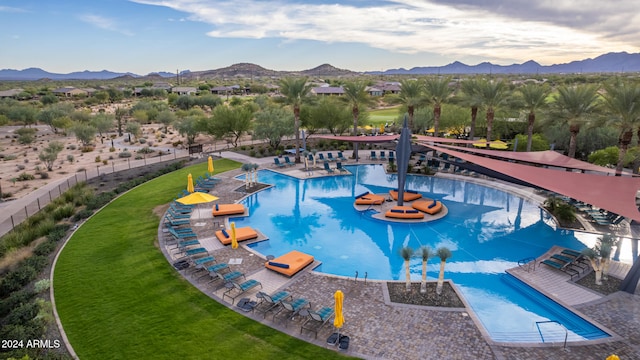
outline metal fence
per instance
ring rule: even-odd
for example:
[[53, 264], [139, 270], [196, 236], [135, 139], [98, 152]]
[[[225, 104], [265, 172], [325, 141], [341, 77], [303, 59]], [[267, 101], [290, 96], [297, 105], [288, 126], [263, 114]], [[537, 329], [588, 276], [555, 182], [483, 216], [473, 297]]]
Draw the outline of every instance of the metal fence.
[[172, 161], [189, 157], [183, 150], [178, 155], [174, 149], [173, 153], [136, 160], [126, 159], [109, 160], [107, 164], [101, 162], [94, 167], [82, 169], [74, 174], [62, 179], [57, 180], [29, 194], [22, 198], [12, 201], [5, 207], [0, 209], [0, 237], [4, 235], [31, 216], [35, 214], [74, 185], [103, 175], [125, 171], [133, 168], [142, 167], [153, 164]]

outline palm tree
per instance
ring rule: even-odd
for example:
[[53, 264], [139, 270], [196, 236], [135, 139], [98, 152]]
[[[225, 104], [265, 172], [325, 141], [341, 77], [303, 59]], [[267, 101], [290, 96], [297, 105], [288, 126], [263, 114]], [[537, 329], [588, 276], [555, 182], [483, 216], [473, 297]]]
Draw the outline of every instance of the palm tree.
[[441, 247], [436, 250], [436, 256], [440, 258], [441, 262], [440, 263], [440, 268], [436, 291], [439, 296], [442, 291], [444, 279], [444, 271], [446, 262], [452, 255], [451, 251], [446, 247]]
[[286, 102], [291, 105], [292, 105], [294, 114], [294, 127], [296, 142], [295, 163], [301, 163], [300, 154], [300, 135], [299, 131], [300, 125], [300, 108], [303, 98], [308, 95], [312, 87], [312, 84], [307, 84], [307, 78], [294, 78], [288, 77], [280, 80], [280, 91], [285, 97]]
[[[353, 136], [358, 136], [357, 131], [361, 106], [365, 106], [371, 104], [372, 100], [369, 94], [366, 90], [367, 84], [362, 81], [354, 81], [352, 82], [346, 82], [343, 87], [344, 91], [344, 97], [348, 102], [352, 109], [353, 121]], [[353, 157], [358, 160], [358, 147], [355, 145]]]
[[399, 100], [403, 105], [407, 107], [408, 119], [408, 124], [409, 128], [413, 130], [414, 114], [415, 109], [423, 103], [424, 103], [423, 90], [422, 86], [418, 81], [405, 79], [401, 81], [401, 91], [399, 95]]
[[422, 259], [422, 278], [420, 292], [424, 294], [425, 293], [427, 292], [426, 286], [427, 274], [427, 267], [428, 259], [432, 256], [432, 252], [431, 250], [428, 246], [424, 246], [420, 248], [420, 255]]
[[439, 131], [439, 126], [442, 104], [446, 102], [453, 90], [449, 86], [451, 79], [450, 77], [440, 78], [436, 77], [427, 79], [425, 85], [426, 94], [429, 101], [433, 106], [434, 124], [434, 136], [438, 137]]
[[521, 96], [521, 100], [525, 108], [528, 112], [527, 142], [526, 149], [527, 152], [531, 151], [533, 132], [534, 125], [536, 117], [536, 111], [546, 106], [547, 105], [546, 98], [550, 92], [550, 88], [546, 84], [540, 85], [529, 83], [518, 89]]
[[477, 95], [482, 102], [482, 105], [486, 107], [486, 121], [487, 131], [486, 138], [487, 142], [486, 146], [489, 147], [489, 143], [492, 139], [492, 127], [495, 113], [501, 106], [505, 105], [508, 99], [508, 93], [503, 81], [490, 81], [482, 80], [477, 83]]
[[414, 251], [415, 250], [407, 246], [400, 248], [400, 254], [404, 260], [405, 264], [406, 278], [406, 291], [409, 292], [411, 291], [411, 287], [410, 266], [410, 260], [413, 255]]
[[597, 100], [598, 96], [597, 92], [598, 88], [596, 85], [579, 85], [571, 87], [563, 86], [558, 88], [558, 94], [555, 99], [553, 112], [556, 118], [563, 120], [568, 124], [570, 133], [570, 140], [568, 154], [569, 157], [575, 158], [577, 144], [576, 143], [577, 136], [580, 131], [582, 125], [588, 121], [590, 117], [596, 110], [598, 105]]
[[604, 97], [606, 108], [612, 116], [607, 122], [607, 125], [617, 128], [620, 132], [618, 143], [619, 151], [618, 160], [616, 168], [616, 176], [621, 176], [625, 157], [633, 136], [633, 131], [637, 128], [640, 123], [640, 87], [636, 84], [618, 82], [604, 86], [606, 91]]
[[595, 285], [602, 285], [602, 278], [603, 270], [608, 267], [608, 262], [610, 261], [610, 257], [612, 248], [612, 241], [611, 241], [605, 237], [610, 237], [610, 235], [606, 235], [599, 238], [599, 242], [593, 248], [589, 248], [582, 250], [582, 255], [588, 259], [590, 263], [595, 274]]
[[[471, 119], [469, 135], [469, 139], [473, 140], [475, 136], [475, 131], [477, 116], [478, 108], [482, 105], [482, 101], [478, 95], [478, 81], [475, 79], [468, 79], [461, 83], [462, 90], [462, 94], [461, 99], [464, 104], [470, 107], [471, 111]], [[467, 145], [471, 147], [471, 144]]]

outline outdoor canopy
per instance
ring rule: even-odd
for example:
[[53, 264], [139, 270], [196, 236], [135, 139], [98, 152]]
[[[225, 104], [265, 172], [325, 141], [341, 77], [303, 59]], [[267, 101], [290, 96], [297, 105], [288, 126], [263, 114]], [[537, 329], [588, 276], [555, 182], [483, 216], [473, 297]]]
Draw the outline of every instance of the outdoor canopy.
[[492, 159], [453, 150], [448, 148], [425, 144], [427, 147], [512, 177], [533, 185], [570, 197], [623, 216], [631, 220], [640, 221], [640, 213], [636, 204], [636, 195], [640, 187], [640, 178], [610, 176], [562, 171]]

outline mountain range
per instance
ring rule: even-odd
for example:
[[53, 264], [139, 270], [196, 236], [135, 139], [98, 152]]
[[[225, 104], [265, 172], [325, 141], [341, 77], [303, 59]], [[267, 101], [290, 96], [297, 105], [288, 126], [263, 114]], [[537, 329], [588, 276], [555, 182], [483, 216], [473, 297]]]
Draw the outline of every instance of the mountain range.
[[[604, 54], [595, 58], [590, 58], [562, 64], [542, 65], [532, 60], [520, 64], [504, 65], [498, 65], [486, 62], [475, 65], [468, 65], [457, 61], [443, 66], [416, 67], [409, 69], [400, 68], [381, 71], [364, 72], [364, 74], [379, 75], [413, 75], [436, 74], [548, 74], [577, 73], [607, 73], [640, 72], [640, 53], [617, 52]], [[337, 68], [328, 64], [324, 64], [312, 69], [300, 71], [279, 71], [266, 69], [258, 65], [247, 63], [239, 63], [220, 69], [200, 71], [193, 71], [186, 70], [179, 73], [180, 77], [184, 79], [198, 79], [202, 80], [214, 78], [245, 77], [315, 76], [355, 76], [362, 73]], [[176, 73], [162, 72], [151, 73], [147, 75], [139, 75], [131, 73], [119, 73], [106, 70], [73, 72], [67, 74], [51, 73], [39, 68], [28, 68], [23, 70], [5, 69], [0, 70], [0, 80], [27, 81], [46, 79], [55, 80], [105, 80], [119, 78], [168, 78], [177, 77]]]

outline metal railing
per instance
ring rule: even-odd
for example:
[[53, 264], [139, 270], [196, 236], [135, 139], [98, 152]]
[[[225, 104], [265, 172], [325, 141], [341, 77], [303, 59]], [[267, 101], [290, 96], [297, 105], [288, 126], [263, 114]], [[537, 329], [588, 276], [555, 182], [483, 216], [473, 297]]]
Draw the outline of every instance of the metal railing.
[[549, 323], [553, 323], [557, 324], [564, 329], [565, 335], [563, 348], [566, 350], [567, 344], [568, 335], [568, 331], [564, 325], [559, 322], [555, 320], [550, 320], [546, 321], [536, 321], [536, 326], [537, 328], [543, 343], [545, 342], [544, 337], [540, 328], [540, 324]]

